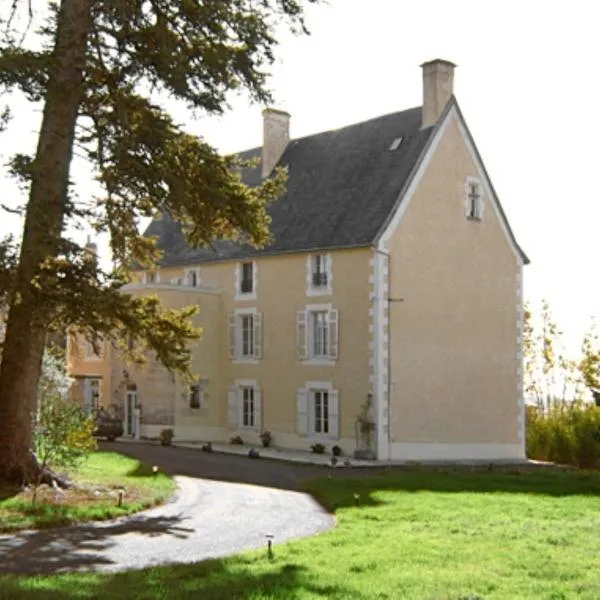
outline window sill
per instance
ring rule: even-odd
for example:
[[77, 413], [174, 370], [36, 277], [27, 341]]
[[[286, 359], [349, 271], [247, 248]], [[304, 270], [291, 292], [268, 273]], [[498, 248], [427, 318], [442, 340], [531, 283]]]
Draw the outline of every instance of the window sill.
[[238, 301], [249, 301], [256, 300], [257, 296], [256, 292], [247, 293], [243, 293], [237, 292], [235, 296], [235, 300]]
[[232, 362], [234, 364], [251, 364], [258, 365], [260, 362], [260, 360], [251, 358], [236, 358], [238, 359], [233, 359]]
[[335, 365], [337, 361], [335, 359], [323, 358], [313, 358], [307, 359], [302, 361], [302, 364], [308, 366], [331, 366]]
[[466, 217], [468, 221], [478, 223], [482, 221], [482, 218], [480, 217], [472, 216], [468, 216]]
[[331, 286], [314, 287], [312, 286], [306, 289], [306, 294], [308, 297], [325, 296], [332, 295], [332, 290]]

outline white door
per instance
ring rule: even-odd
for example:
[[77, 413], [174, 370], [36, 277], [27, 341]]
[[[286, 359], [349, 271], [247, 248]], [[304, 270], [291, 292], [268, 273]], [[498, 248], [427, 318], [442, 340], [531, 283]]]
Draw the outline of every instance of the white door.
[[125, 435], [136, 436], [136, 429], [135, 410], [137, 403], [137, 390], [128, 390], [127, 393], [125, 407], [125, 414], [124, 433]]

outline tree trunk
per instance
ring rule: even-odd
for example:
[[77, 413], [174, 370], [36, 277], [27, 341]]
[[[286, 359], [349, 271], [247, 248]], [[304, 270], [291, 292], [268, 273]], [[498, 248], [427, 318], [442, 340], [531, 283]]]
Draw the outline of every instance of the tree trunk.
[[[11, 297], [0, 369], [0, 483], [19, 484], [34, 479], [36, 466], [31, 454], [33, 414], [36, 406], [37, 389], [48, 324], [49, 307], [43, 306], [32, 282], [42, 273], [40, 267], [46, 259], [57, 256], [63, 227], [68, 191], [69, 169], [71, 160], [77, 116], [82, 97], [87, 41], [91, 25], [91, 0], [61, 0], [55, 38], [54, 61], [46, 93], [43, 117], [33, 169], [29, 199], [26, 211], [20, 259], [14, 292]], [[44, 285], [43, 276], [39, 282]]]

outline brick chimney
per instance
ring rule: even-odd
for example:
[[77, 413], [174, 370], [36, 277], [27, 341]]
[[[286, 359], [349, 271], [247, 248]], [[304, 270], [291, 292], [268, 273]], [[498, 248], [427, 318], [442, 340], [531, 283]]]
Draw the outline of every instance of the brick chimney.
[[268, 108], [263, 111], [263, 138], [262, 161], [262, 174], [263, 178], [269, 176], [285, 150], [290, 139], [289, 122], [290, 124], [290, 114], [284, 111]]
[[422, 128], [428, 127], [433, 125], [437, 122], [443, 111], [447, 103], [453, 95], [453, 88], [454, 70], [456, 65], [448, 61], [440, 59], [434, 59], [434, 60], [426, 62], [421, 65], [423, 76], [423, 96], [422, 119]]

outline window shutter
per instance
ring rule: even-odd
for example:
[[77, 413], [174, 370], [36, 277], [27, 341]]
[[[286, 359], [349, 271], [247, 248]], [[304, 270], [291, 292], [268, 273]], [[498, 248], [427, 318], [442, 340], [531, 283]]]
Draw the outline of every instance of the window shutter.
[[297, 351], [298, 359], [303, 360], [307, 358], [307, 316], [306, 311], [298, 311], [297, 316]]
[[329, 435], [335, 439], [339, 439], [339, 394], [337, 390], [333, 390], [329, 392]]
[[297, 430], [299, 435], [306, 436], [308, 433], [308, 411], [307, 390], [302, 388], [297, 390]]
[[238, 390], [237, 386], [231, 386], [228, 391], [228, 424], [230, 429], [237, 429], [238, 427], [239, 406], [238, 397]]
[[254, 426], [257, 430], [261, 430], [262, 424], [262, 414], [261, 389], [258, 387], [254, 387]]
[[339, 311], [335, 309], [329, 310], [329, 341], [330, 339], [329, 348], [329, 357], [333, 359], [338, 359], [338, 332], [339, 328], [338, 324], [339, 320]]
[[255, 313], [253, 316], [253, 335], [254, 359], [262, 359], [262, 313]]
[[230, 313], [229, 318], [229, 332], [228, 330], [229, 339], [228, 343], [229, 349], [229, 358], [233, 359], [236, 358], [236, 316], [234, 313]]

